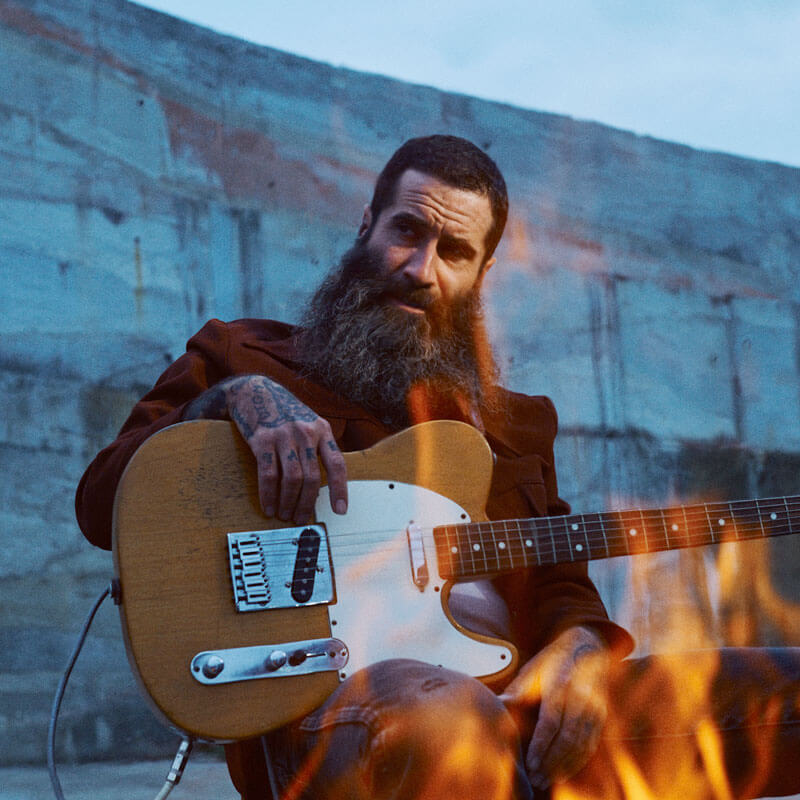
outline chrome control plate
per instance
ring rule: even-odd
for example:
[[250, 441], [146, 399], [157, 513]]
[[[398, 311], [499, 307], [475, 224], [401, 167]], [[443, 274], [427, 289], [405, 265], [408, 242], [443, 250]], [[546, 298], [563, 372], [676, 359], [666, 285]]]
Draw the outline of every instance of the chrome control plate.
[[348, 648], [340, 639], [327, 638], [265, 645], [204, 651], [195, 655], [190, 666], [193, 677], [202, 684], [215, 685], [264, 678], [282, 677], [309, 674], [324, 671], [339, 671], [347, 662], [349, 657]]

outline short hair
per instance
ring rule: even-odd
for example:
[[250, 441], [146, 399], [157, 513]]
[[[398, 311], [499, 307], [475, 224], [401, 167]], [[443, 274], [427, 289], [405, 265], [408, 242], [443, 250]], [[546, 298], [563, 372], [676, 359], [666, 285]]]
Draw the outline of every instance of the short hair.
[[488, 197], [492, 214], [492, 224], [485, 238], [485, 261], [490, 258], [501, 238], [508, 216], [508, 198], [505, 180], [495, 162], [482, 150], [466, 139], [450, 135], [432, 135], [408, 140], [393, 154], [378, 176], [370, 206], [373, 225], [385, 207], [393, 202], [397, 185], [403, 173], [410, 169], [432, 176], [453, 187], [482, 194]]

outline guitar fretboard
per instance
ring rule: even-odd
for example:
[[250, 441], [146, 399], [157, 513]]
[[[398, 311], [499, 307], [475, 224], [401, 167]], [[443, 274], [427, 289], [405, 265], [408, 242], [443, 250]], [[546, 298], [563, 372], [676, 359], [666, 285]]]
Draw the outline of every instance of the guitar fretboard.
[[780, 498], [701, 504], [663, 508], [447, 525], [434, 528], [440, 575], [446, 579], [463, 579], [485, 577], [527, 567], [607, 558], [790, 534], [800, 531], [800, 495]]

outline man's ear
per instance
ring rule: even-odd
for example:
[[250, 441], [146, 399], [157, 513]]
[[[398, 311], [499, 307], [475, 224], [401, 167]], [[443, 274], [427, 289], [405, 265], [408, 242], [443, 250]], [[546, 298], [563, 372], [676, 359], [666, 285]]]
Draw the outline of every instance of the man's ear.
[[361, 238], [370, 228], [372, 221], [372, 214], [370, 205], [366, 203], [364, 210], [361, 223], [358, 232], [358, 238]]
[[496, 258], [493, 256], [484, 263], [481, 267], [476, 282], [476, 286], [480, 286], [487, 272], [493, 267], [496, 262]]

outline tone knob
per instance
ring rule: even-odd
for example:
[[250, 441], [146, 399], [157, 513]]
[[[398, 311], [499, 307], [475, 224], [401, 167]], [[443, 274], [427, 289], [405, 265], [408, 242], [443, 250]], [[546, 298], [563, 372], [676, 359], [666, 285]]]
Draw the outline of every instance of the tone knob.
[[277, 670], [285, 664], [287, 660], [287, 654], [283, 651], [278, 649], [272, 651], [266, 660], [266, 668], [272, 671]]

